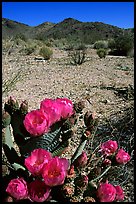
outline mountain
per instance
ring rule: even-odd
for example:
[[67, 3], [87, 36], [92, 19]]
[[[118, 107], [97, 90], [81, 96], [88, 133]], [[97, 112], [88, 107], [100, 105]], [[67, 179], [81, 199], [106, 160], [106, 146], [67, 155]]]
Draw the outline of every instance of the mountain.
[[37, 26], [31, 26], [11, 20], [4, 18], [2, 20], [2, 38], [5, 38], [15, 36], [18, 34], [22, 34], [26, 36], [28, 38], [43, 38], [41, 39], [47, 38], [51, 38], [58, 39], [65, 38], [68, 40], [75, 40], [80, 39], [82, 42], [91, 44], [92, 43], [93, 43], [97, 40], [105, 40], [109, 38], [114, 38], [123, 33], [124, 32], [126, 32], [134, 36], [134, 30], [133, 28], [125, 29], [120, 28], [116, 26], [111, 25], [100, 22], [82, 22], [72, 18], [68, 18], [63, 20], [63, 21], [56, 24], [55, 23], [47, 22], [41, 24]]
[[21, 23], [11, 20], [4, 18], [2, 18], [2, 38], [12, 37], [16, 36], [16, 35], [21, 33], [25, 35], [31, 28], [29, 27], [31, 26]]

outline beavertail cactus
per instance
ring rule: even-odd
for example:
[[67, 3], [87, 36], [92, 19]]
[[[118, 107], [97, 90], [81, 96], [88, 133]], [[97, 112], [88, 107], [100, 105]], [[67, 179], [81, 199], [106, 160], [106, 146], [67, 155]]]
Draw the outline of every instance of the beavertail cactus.
[[3, 109], [2, 116], [2, 128], [6, 128], [11, 122], [11, 117], [9, 113], [4, 110]]

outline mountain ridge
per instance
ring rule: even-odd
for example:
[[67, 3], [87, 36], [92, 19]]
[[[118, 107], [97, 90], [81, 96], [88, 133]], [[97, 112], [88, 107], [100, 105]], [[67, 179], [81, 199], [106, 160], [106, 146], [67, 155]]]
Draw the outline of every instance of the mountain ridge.
[[133, 36], [132, 28], [124, 29], [125, 28], [120, 28], [116, 26], [97, 21], [95, 22], [85, 22], [79, 21], [73, 18], [67, 18], [62, 21], [58, 23], [54, 23], [46, 21], [36, 26], [32, 26], [12, 20], [6, 18], [2, 18], [2, 38], [13, 37], [20, 33], [24, 35], [28, 38], [36, 38], [37, 36], [41, 36], [44, 38], [52, 38], [57, 39], [66, 38], [69, 40], [70, 38], [75, 39], [79, 38], [86, 43], [90, 42], [91, 43], [92, 43], [97, 40], [105, 39], [109, 38], [113, 38], [124, 32], [127, 32], [132, 34]]

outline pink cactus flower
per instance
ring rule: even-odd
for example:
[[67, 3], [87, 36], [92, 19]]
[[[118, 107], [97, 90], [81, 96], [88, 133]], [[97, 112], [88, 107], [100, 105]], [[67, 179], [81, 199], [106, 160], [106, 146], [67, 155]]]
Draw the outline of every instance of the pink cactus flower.
[[50, 194], [51, 190], [51, 188], [44, 183], [44, 181], [39, 180], [35, 180], [33, 181], [29, 184], [28, 185], [29, 197], [28, 197], [30, 201], [35, 202], [43, 202], [47, 200]]
[[87, 161], [88, 159], [85, 151], [82, 151], [82, 154], [78, 156], [76, 160], [74, 161], [74, 165], [77, 167], [84, 167], [87, 163]]
[[74, 114], [74, 110], [73, 106], [72, 101], [66, 98], [58, 98], [57, 97], [56, 102], [61, 105], [61, 116], [64, 120], [65, 119], [68, 117], [69, 117]]
[[12, 179], [9, 183], [6, 189], [7, 194], [8, 193], [17, 200], [26, 199], [28, 196], [28, 190], [26, 181], [22, 178], [18, 178], [16, 179]]
[[67, 175], [68, 170], [69, 166], [69, 162], [68, 160], [64, 158], [54, 157], [53, 159], [49, 161], [47, 165], [43, 168], [43, 173], [42, 175], [44, 179], [45, 184], [51, 187], [53, 186], [62, 185], [64, 182], [65, 178]]
[[124, 193], [122, 188], [120, 187], [122, 186], [114, 186], [116, 190], [116, 196], [115, 200], [117, 201], [120, 200], [124, 200]]
[[50, 99], [46, 99], [48, 98], [44, 99], [45, 100], [41, 101], [40, 105], [40, 109], [41, 109], [48, 114], [49, 118], [49, 121], [50, 125], [51, 125], [56, 122], [60, 120], [61, 118], [61, 111], [60, 104], [57, 103], [56, 100]]
[[101, 203], [102, 202], [111, 202], [115, 200], [116, 192], [116, 190], [113, 185], [108, 183], [108, 181], [105, 182], [107, 183], [100, 183], [100, 184], [97, 190], [97, 195]]
[[26, 129], [31, 135], [32, 136], [40, 136], [45, 133], [49, 131], [49, 119], [47, 114], [42, 111], [38, 109], [39, 110], [34, 110], [26, 114], [24, 121], [24, 125]]
[[30, 172], [34, 175], [41, 175], [42, 173], [43, 166], [49, 162], [49, 159], [50, 161], [52, 157], [51, 153], [46, 150], [39, 148], [40, 149], [36, 149], [32, 151], [30, 156], [25, 159], [25, 165]]
[[120, 164], [125, 164], [129, 161], [130, 161], [131, 158], [129, 154], [122, 149], [119, 149], [116, 155], [116, 161]]
[[103, 143], [102, 142], [101, 149], [98, 151], [101, 151], [104, 155], [109, 156], [113, 154], [114, 152], [115, 154], [116, 149], [117, 151], [118, 146], [116, 141], [109, 140], [107, 141]]

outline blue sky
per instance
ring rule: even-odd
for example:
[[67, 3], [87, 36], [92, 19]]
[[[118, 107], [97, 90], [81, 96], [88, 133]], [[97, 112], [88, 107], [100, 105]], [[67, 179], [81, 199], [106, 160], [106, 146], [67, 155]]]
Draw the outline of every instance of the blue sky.
[[58, 23], [69, 17], [76, 19], [83, 22], [101, 22], [112, 25], [117, 26], [121, 28], [130, 28], [134, 27], [134, 2], [2, 2], [2, 17], [5, 18], [23, 23], [31, 26], [35, 26], [47, 21], [50, 22], [54, 23]]

